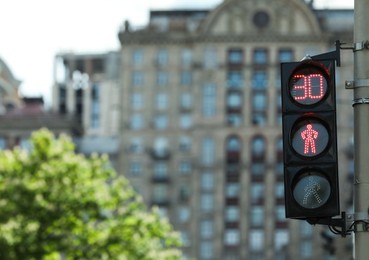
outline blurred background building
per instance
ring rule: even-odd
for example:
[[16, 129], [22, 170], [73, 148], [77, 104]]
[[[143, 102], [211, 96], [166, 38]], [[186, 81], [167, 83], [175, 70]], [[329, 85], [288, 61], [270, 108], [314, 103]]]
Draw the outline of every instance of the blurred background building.
[[[122, 49], [116, 52], [84, 54], [78, 53], [58, 53], [55, 57], [55, 71], [51, 112], [45, 112], [42, 98], [25, 98], [18, 95], [19, 81], [13, 77], [7, 66], [0, 59], [0, 148], [11, 148], [15, 145], [26, 147], [29, 134], [43, 125], [58, 133], [72, 134], [79, 153], [107, 153], [118, 172], [126, 175], [149, 206], [157, 205], [163, 215], [168, 217], [183, 238], [183, 252], [188, 259], [219, 259], [226, 260], [251, 259], [350, 259], [352, 252], [351, 239], [332, 238], [324, 227], [312, 227], [303, 221], [285, 220], [281, 130], [280, 63], [301, 60], [306, 54], [313, 55], [333, 50], [335, 40], [352, 44], [353, 24], [353, 10], [314, 10], [313, 1], [295, 0], [225, 0], [213, 10], [189, 10], [151, 11], [149, 23], [143, 28], [136, 28], [126, 20], [118, 36]], [[342, 67], [337, 68], [338, 143], [340, 168], [341, 210], [350, 211], [353, 167], [352, 137], [353, 121], [350, 91], [344, 89], [344, 81], [353, 78], [352, 51], [341, 50]]]
[[46, 127], [58, 135], [64, 133], [73, 136], [79, 136], [81, 133], [81, 128], [77, 125], [73, 115], [69, 116], [62, 115], [45, 111], [44, 106], [44, 102], [42, 97], [23, 97], [19, 95], [19, 86], [21, 82], [15, 78], [7, 65], [0, 58], [0, 149], [12, 149], [16, 146], [27, 149], [31, 148], [28, 140], [33, 131]]
[[119, 147], [119, 81], [120, 57], [118, 52], [110, 52], [99, 54], [86, 54], [60, 53], [56, 55], [54, 65], [54, 78], [55, 80], [52, 93], [52, 111], [62, 115], [70, 116], [74, 116], [76, 121], [83, 131], [83, 135], [74, 137], [78, 152], [86, 154], [98, 153], [108, 154], [113, 166], [116, 167]]

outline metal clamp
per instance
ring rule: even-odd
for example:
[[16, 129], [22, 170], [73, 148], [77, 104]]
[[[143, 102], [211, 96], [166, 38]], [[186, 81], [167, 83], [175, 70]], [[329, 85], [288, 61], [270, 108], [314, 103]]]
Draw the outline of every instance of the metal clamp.
[[358, 212], [356, 213], [346, 214], [348, 220], [351, 221], [356, 221], [360, 220], [361, 221], [369, 221], [369, 213], [367, 212]]
[[353, 99], [352, 106], [358, 105], [361, 104], [369, 104], [369, 98], [356, 98], [358, 99]]
[[359, 51], [366, 49], [369, 49], [369, 42], [368, 40], [366, 41], [355, 43], [354, 42], [353, 50], [354, 52]]
[[357, 87], [369, 87], [369, 79], [358, 79], [355, 81], [345, 81], [345, 88], [348, 89], [353, 89]]
[[349, 230], [351, 230], [355, 232], [369, 232], [369, 216], [368, 212], [358, 212], [360, 213], [347, 214], [347, 218], [346, 219], [347, 223], [351, 223], [350, 224]]

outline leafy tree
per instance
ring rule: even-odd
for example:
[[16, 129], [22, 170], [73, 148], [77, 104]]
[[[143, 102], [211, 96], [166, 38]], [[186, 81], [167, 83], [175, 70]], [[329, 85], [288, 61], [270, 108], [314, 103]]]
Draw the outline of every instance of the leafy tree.
[[31, 138], [32, 148], [29, 152], [20, 149], [0, 151], [0, 259], [123, 259], [127, 260], [164, 259], [180, 259], [179, 240], [169, 223], [161, 218], [156, 210], [148, 211], [141, 200], [123, 177], [119, 177], [109, 165], [106, 157], [93, 155], [89, 158], [75, 153], [73, 143], [65, 136], [56, 139], [50, 131], [43, 129], [33, 133]]

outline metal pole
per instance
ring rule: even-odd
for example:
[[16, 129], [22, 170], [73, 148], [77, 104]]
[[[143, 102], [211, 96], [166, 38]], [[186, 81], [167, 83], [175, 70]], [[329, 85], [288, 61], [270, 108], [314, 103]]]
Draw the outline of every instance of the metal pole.
[[[362, 220], [368, 220], [369, 200], [369, 47], [368, 43], [369, 37], [369, 0], [355, 0], [354, 15], [354, 82], [355, 82], [353, 107], [354, 113], [354, 148], [355, 152], [354, 163], [355, 170], [354, 183], [354, 203], [355, 219]], [[369, 234], [368, 225], [361, 221], [357, 221], [355, 226], [354, 243], [354, 258], [357, 260], [365, 260], [369, 259]]]

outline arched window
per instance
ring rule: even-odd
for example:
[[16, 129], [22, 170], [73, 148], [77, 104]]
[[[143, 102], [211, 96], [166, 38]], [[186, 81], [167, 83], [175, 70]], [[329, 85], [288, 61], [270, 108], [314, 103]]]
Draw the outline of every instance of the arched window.
[[259, 181], [261, 181], [266, 171], [265, 156], [266, 158], [266, 142], [264, 137], [262, 136], [257, 136], [252, 139], [251, 146], [252, 161], [251, 166], [251, 174]]
[[241, 151], [242, 147], [240, 138], [236, 136], [231, 136], [227, 138], [226, 143], [226, 154], [227, 162], [230, 163], [239, 163], [240, 161], [241, 155]]
[[239, 138], [240, 137], [234, 136], [232, 136], [228, 138], [227, 141], [226, 147], [227, 151], [239, 151], [240, 153], [241, 147], [241, 142]]
[[266, 145], [265, 138], [261, 136], [257, 136], [253, 138], [252, 143], [252, 154], [253, 160], [264, 160], [266, 149]]

